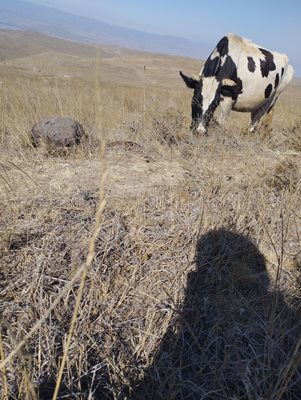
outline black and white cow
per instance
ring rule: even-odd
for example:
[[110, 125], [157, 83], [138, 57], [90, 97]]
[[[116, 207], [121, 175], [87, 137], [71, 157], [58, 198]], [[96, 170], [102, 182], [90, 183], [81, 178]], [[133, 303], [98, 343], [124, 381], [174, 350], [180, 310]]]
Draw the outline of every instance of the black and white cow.
[[192, 100], [192, 119], [191, 130], [198, 133], [207, 133], [208, 126], [218, 105], [220, 105], [221, 111], [219, 122], [222, 126], [231, 110], [243, 112], [251, 112], [251, 119], [250, 132], [254, 132], [260, 123], [269, 129], [272, 119], [272, 109], [279, 95], [292, 80], [294, 70], [292, 66], [288, 64], [288, 57], [284, 54], [269, 51], [255, 44], [249, 40], [233, 34], [229, 34], [221, 39], [205, 63], [197, 79], [185, 75], [180, 71], [181, 76], [188, 87], [194, 89], [194, 94]]

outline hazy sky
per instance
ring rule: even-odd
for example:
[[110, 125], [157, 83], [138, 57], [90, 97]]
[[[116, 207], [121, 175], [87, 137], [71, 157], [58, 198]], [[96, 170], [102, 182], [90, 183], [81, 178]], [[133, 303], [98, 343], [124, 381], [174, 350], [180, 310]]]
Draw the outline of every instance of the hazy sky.
[[219, 0], [208, 1], [196, 0], [116, 0], [31, 0], [30, 2], [49, 6], [73, 13], [99, 19], [112, 24], [124, 26], [145, 31], [182, 37], [192, 39], [199, 42], [208, 42], [214, 45], [225, 33], [233, 32], [251, 39], [264, 47], [274, 50], [287, 53], [292, 61], [296, 63], [301, 67], [301, 47], [299, 43], [301, 36], [301, 0]]

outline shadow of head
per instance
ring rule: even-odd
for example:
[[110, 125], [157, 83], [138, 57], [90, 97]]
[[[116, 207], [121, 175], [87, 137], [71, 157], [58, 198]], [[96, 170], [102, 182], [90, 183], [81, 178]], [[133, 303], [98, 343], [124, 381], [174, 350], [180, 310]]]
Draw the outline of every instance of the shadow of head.
[[266, 270], [265, 259], [256, 246], [249, 238], [241, 234], [223, 228], [215, 230], [212, 230], [199, 238], [196, 246], [195, 259], [196, 269], [188, 275], [186, 293], [185, 304], [193, 298], [197, 301], [207, 296], [217, 302], [220, 296], [221, 303], [225, 302], [226, 298], [232, 301], [237, 299], [241, 305], [243, 296], [249, 300], [253, 293], [260, 294], [265, 293], [269, 285], [269, 278]]
[[264, 258], [251, 239], [242, 234], [221, 228], [211, 231], [200, 237], [196, 246], [195, 259], [196, 269], [188, 274], [184, 300], [180, 309], [166, 332], [154, 357], [153, 363], [146, 372], [144, 381], [136, 386], [132, 398], [157, 399], [180, 399], [273, 398], [280, 371], [284, 369], [287, 362], [287, 355], [291, 353], [298, 333], [294, 319], [280, 294], [269, 290], [269, 281]]
[[[265, 318], [266, 307], [270, 280], [266, 268], [265, 259], [251, 239], [239, 233], [222, 228], [216, 230], [212, 230], [199, 238], [196, 246], [195, 259], [196, 269], [188, 274], [184, 301], [181, 315], [182, 335], [185, 345], [189, 347], [191, 354], [198, 354], [197, 349], [201, 343], [211, 349], [210, 341], [214, 343], [217, 359], [223, 359], [226, 353], [239, 349], [242, 342], [247, 339], [243, 331], [255, 332], [254, 327]], [[195, 359], [195, 366], [201, 360]]]

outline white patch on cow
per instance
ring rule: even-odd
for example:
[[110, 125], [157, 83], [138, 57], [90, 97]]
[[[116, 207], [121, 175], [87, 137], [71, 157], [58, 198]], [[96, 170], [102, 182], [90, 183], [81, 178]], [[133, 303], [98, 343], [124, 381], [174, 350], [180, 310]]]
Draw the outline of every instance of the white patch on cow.
[[[261, 67], [261, 63], [265, 58], [260, 49], [263, 47], [254, 43], [250, 40], [233, 34], [228, 34], [227, 36], [229, 40], [229, 54], [236, 65], [237, 69], [237, 76], [241, 79], [243, 87], [242, 92], [239, 96], [233, 108], [236, 111], [247, 111], [251, 112], [266, 103], [265, 92], [266, 87], [271, 84], [273, 89], [269, 97], [273, 97], [277, 98], [281, 92], [292, 79], [285, 79], [285, 74], [281, 78], [281, 68], [284, 67], [287, 71], [288, 63], [288, 57], [284, 54], [279, 53], [274, 51], [270, 51], [273, 55], [276, 68], [274, 71], [269, 71], [268, 76], [262, 76]], [[249, 71], [248, 66], [248, 57], [252, 57], [255, 63], [255, 71], [253, 72]], [[275, 90], [275, 79], [278, 72], [279, 84]]]
[[[206, 77], [202, 78], [202, 93], [203, 99], [202, 108], [203, 116], [205, 115], [213, 101], [214, 101], [219, 84], [219, 83], [215, 77]], [[205, 133], [206, 131], [204, 121], [201, 121], [198, 126], [197, 131], [201, 133]]]
[[228, 78], [226, 78], [222, 80], [222, 85], [233, 86], [237, 85], [236, 84], [234, 81]]
[[202, 81], [202, 88], [203, 102], [202, 104], [203, 114], [206, 112], [213, 101], [216, 95], [217, 90], [219, 83], [215, 77], [204, 77]]
[[218, 51], [217, 50], [216, 48], [212, 53], [210, 57], [211, 61], [212, 60], [217, 57], [220, 57], [220, 55]]
[[292, 80], [293, 78], [294, 70], [292, 66], [291, 65], [287, 65], [284, 71], [284, 73], [282, 79], [281, 79], [278, 87], [277, 88], [277, 95], [279, 95]]
[[207, 130], [203, 124], [202, 122], [200, 123], [199, 124], [197, 128], [197, 132], [203, 134], [204, 134], [208, 131]]
[[195, 74], [191, 75], [191, 77], [193, 80], [200, 81], [201, 78], [200, 75], [193, 75]]
[[220, 61], [221, 68], [223, 66], [226, 60], [227, 56], [228, 55], [225, 55], [221, 57], [221, 63]]

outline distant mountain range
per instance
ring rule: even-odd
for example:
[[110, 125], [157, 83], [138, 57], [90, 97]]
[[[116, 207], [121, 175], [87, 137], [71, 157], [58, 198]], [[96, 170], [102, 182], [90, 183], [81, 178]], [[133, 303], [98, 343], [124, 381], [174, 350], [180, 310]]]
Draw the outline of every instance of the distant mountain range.
[[38, 5], [32, 3], [15, 0], [1, 0], [0, 5], [0, 28], [7, 29], [12, 29], [31, 30], [66, 39], [88, 43], [112, 45], [145, 51], [187, 56], [193, 58], [202, 59], [206, 58], [212, 49], [212, 45], [205, 43], [198, 43], [185, 39], [176, 37], [159, 35], [108, 24], [102, 21], [90, 18], [75, 15], [52, 8]]

